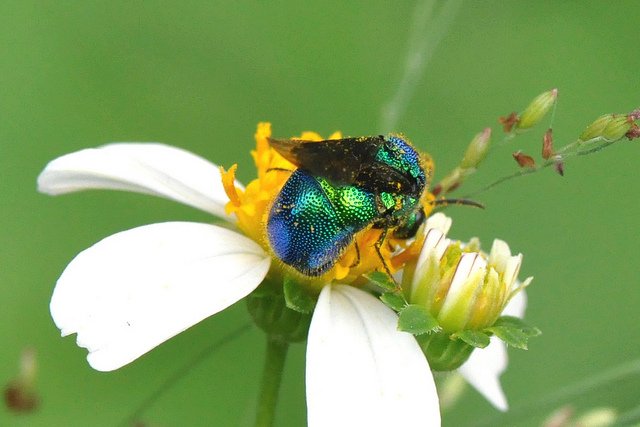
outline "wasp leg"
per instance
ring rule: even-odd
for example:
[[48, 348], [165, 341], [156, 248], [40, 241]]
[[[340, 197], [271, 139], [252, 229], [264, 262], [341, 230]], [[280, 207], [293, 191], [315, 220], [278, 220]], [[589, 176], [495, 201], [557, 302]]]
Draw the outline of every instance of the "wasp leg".
[[354, 239], [354, 243], [356, 252], [356, 259], [349, 268], [353, 268], [358, 266], [360, 263], [360, 252], [357, 240]]
[[376, 242], [374, 246], [377, 254], [379, 258], [386, 273], [390, 278], [395, 285], [397, 289], [400, 289], [400, 285], [396, 281], [389, 268], [381, 252], [381, 248], [384, 243], [387, 234], [388, 228], [384, 228], [380, 236]]

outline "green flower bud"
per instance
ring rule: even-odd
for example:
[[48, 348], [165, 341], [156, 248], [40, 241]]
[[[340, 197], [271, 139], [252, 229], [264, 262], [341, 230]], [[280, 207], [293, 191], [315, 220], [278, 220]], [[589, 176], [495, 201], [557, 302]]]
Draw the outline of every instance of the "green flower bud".
[[475, 346], [474, 339], [489, 339], [482, 331], [494, 324], [511, 298], [530, 283], [531, 277], [520, 283], [517, 278], [522, 260], [522, 254], [512, 256], [508, 244], [496, 239], [489, 254], [479, 251], [476, 239], [471, 246], [447, 239], [446, 234], [452, 222], [442, 214], [434, 214], [426, 223], [424, 245], [416, 263], [407, 267], [408, 272], [403, 279], [403, 289], [408, 303], [425, 307], [438, 322], [441, 332], [421, 335], [417, 338], [433, 369], [442, 370], [454, 369], [466, 360]]
[[486, 128], [475, 136], [470, 143], [460, 164], [460, 167], [464, 169], [477, 168], [487, 155], [490, 144], [491, 128]]
[[454, 169], [438, 183], [437, 188], [439, 188], [438, 194], [442, 193], [445, 194], [449, 192], [454, 190], [461, 185], [465, 177], [465, 170], [459, 167], [457, 167]]
[[574, 425], [585, 427], [601, 427], [614, 425], [618, 417], [617, 411], [613, 408], [609, 407], [602, 407], [589, 410], [577, 419]]
[[602, 132], [602, 137], [608, 141], [615, 141], [624, 137], [627, 132], [631, 129], [633, 123], [627, 115], [614, 115], [608, 123]]
[[568, 404], [559, 408], [553, 412], [544, 420], [543, 425], [548, 426], [569, 426], [592, 427], [603, 427], [617, 425], [618, 417], [617, 411], [611, 407], [598, 407], [588, 410], [580, 415], [576, 414], [576, 410], [572, 405]]
[[472, 140], [469, 145], [460, 164], [442, 179], [434, 188], [433, 193], [436, 195], [441, 194], [445, 194], [458, 188], [464, 181], [466, 177], [473, 174], [478, 166], [486, 156], [488, 152], [490, 143], [491, 129], [487, 128], [482, 132], [478, 133]]
[[579, 137], [580, 140], [584, 142], [597, 138], [601, 137], [604, 130], [607, 126], [614, 116], [613, 114], [606, 114], [600, 116], [585, 129]]
[[520, 130], [529, 129], [541, 121], [554, 104], [557, 98], [558, 92], [557, 88], [543, 93], [536, 97], [525, 109], [520, 115], [518, 123], [516, 124], [516, 128]]

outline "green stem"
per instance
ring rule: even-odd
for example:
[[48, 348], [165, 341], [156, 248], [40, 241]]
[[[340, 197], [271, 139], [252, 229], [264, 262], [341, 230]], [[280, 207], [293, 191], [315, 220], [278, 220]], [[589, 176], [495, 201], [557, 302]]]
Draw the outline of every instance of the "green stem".
[[255, 427], [270, 427], [274, 424], [275, 412], [286, 356], [289, 344], [275, 337], [267, 336], [267, 346], [261, 386], [258, 404]]

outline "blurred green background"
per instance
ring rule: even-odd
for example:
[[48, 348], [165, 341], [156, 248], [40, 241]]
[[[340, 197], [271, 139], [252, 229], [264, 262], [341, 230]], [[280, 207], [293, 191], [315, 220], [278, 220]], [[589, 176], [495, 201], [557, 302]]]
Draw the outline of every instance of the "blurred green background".
[[[16, 375], [20, 352], [27, 346], [38, 350], [40, 407], [34, 414], [18, 416], [0, 408], [0, 425], [33, 426], [111, 426], [120, 423], [173, 372], [224, 334], [249, 320], [243, 303], [210, 318], [119, 371], [104, 374], [91, 370], [73, 336], [62, 340], [47, 311], [55, 280], [74, 255], [104, 237], [135, 226], [169, 220], [211, 221], [207, 215], [163, 199], [118, 192], [89, 192], [53, 198], [35, 193], [35, 178], [47, 162], [61, 154], [114, 141], [160, 141], [188, 149], [224, 166], [239, 162], [239, 178], [248, 183], [254, 172], [249, 154], [257, 121], [270, 120], [277, 137], [288, 137], [310, 129], [326, 135], [335, 129], [354, 136], [381, 132], [381, 109], [392, 98], [402, 77], [416, 8], [415, 2], [302, 2], [6, 1], [0, 2], [0, 309], [0, 379], [4, 384]], [[530, 343], [530, 351], [510, 351], [510, 365], [502, 380], [514, 413], [504, 419], [471, 388], [444, 417], [445, 425], [511, 424], [533, 425], [566, 400], [555, 400], [531, 413], [520, 409], [559, 390], [637, 358], [640, 354], [638, 263], [633, 261], [638, 245], [640, 145], [635, 141], [618, 143], [603, 153], [568, 163], [564, 179], [549, 170], [509, 182], [477, 197], [488, 209], [451, 208], [454, 238], [480, 237], [487, 249], [495, 236], [507, 240], [514, 251], [525, 253], [522, 276], [536, 276], [529, 292], [528, 320], [542, 329], [544, 334]], [[560, 93], [554, 128], [556, 146], [572, 141], [598, 114], [628, 111], [640, 105], [640, 57], [637, 50], [640, 5], [639, 1], [595, 2], [564, 1], [464, 2], [420, 77], [410, 88], [407, 107], [392, 130], [404, 132], [420, 148], [433, 154], [439, 178], [457, 164], [470, 138], [487, 125], [498, 131], [497, 116], [522, 108], [539, 92], [558, 86]], [[142, 417], [153, 426], [251, 425], [264, 349], [263, 335], [253, 328], [196, 366]], [[297, 426], [305, 424], [304, 345], [295, 345], [289, 355], [278, 413], [278, 426]], [[571, 400], [578, 410], [604, 404], [627, 412], [640, 404], [640, 380], [633, 375]], [[519, 148], [538, 157], [543, 126], [496, 151], [466, 189], [477, 188], [517, 169], [509, 154]]]

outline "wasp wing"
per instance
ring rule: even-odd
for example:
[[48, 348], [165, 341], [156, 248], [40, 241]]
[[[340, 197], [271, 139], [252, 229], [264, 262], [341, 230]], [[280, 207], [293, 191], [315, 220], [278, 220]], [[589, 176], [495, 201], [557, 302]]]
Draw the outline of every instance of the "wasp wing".
[[384, 143], [383, 137], [360, 137], [358, 138], [346, 138], [333, 140], [313, 141], [292, 139], [288, 140], [282, 140], [270, 139], [271, 146], [284, 157], [298, 167], [306, 169], [314, 175], [323, 177], [337, 184], [351, 185], [356, 183], [356, 179], [362, 166], [374, 162], [376, 153]]
[[335, 185], [355, 185], [378, 194], [382, 192], [397, 192], [412, 186], [412, 177], [379, 160], [377, 155], [387, 142], [384, 136], [371, 136], [367, 137], [346, 138], [333, 140], [313, 141], [293, 139], [289, 140], [269, 139], [270, 145], [280, 154], [296, 166], [307, 170], [313, 175], [325, 178]]

